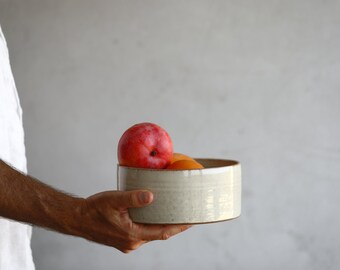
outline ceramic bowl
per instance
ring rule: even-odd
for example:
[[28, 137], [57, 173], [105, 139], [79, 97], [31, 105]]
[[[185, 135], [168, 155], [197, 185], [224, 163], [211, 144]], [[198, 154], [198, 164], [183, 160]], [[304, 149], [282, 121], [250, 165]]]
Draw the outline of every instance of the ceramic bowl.
[[117, 176], [117, 180], [118, 190], [126, 191], [140, 189], [147, 189], [154, 193], [154, 202], [148, 206], [141, 208], [132, 208], [128, 210], [131, 218], [134, 222], [148, 224], [187, 224], [206, 223], [224, 221], [238, 217], [241, 212], [241, 167], [239, 162], [231, 160], [213, 159], [195, 159], [205, 167], [204, 169], [184, 170], [162, 170], [133, 168], [118, 165]]

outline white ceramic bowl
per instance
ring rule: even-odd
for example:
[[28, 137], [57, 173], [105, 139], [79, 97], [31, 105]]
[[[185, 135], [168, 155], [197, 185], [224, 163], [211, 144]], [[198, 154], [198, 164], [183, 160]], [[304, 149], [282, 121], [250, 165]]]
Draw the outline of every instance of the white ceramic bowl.
[[154, 202], [148, 206], [141, 208], [130, 208], [129, 212], [131, 219], [135, 222], [149, 224], [185, 224], [206, 223], [223, 221], [235, 218], [239, 216], [241, 212], [241, 166], [237, 161], [216, 159], [195, 159], [205, 167], [204, 169], [184, 170], [162, 170], [133, 168], [118, 165], [117, 176], [117, 180], [118, 190], [126, 191], [140, 189], [147, 189], [154, 193]]

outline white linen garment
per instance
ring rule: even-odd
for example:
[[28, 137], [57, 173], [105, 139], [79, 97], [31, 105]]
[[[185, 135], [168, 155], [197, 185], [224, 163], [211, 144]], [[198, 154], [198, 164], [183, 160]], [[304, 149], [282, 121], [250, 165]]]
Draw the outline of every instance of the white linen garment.
[[[20, 171], [25, 173], [27, 172], [24, 139], [24, 134], [22, 122], [22, 112], [17, 92], [10, 65], [8, 51], [6, 42], [0, 26], [0, 159], [11, 165]], [[32, 230], [31, 226], [13, 221], [0, 217], [0, 270], [34, 270], [34, 265], [32, 257], [32, 253], [30, 244], [31, 240], [31, 234]]]

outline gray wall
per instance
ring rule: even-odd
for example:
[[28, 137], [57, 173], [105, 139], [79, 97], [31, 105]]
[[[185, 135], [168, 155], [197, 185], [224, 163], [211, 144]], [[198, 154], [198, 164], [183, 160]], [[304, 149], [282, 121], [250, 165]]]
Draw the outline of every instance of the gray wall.
[[0, 0], [0, 20], [9, 45], [13, 68], [23, 108], [29, 172], [38, 178], [60, 189], [82, 196], [116, 187], [116, 146], [122, 132], [136, 122], [151, 121], [162, 125], [172, 136], [176, 150], [193, 156], [231, 158], [241, 160], [243, 167], [243, 216], [230, 222], [198, 226], [165, 242], [154, 242], [129, 255], [124, 255], [113, 249], [40, 229], [35, 229], [32, 243], [37, 269], [231, 269], [340, 269], [339, 209], [340, 171], [340, 1], [192, 1], [68, 1], [36, 0], [32, 1]]

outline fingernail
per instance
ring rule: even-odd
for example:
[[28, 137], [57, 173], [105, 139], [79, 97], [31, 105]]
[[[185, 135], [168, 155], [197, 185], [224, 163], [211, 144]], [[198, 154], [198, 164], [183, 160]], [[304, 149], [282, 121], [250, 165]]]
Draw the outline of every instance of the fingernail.
[[152, 196], [150, 196], [150, 192], [140, 192], [138, 196], [139, 196], [139, 199], [141, 203], [145, 203], [146, 204], [151, 202], [152, 200]]

